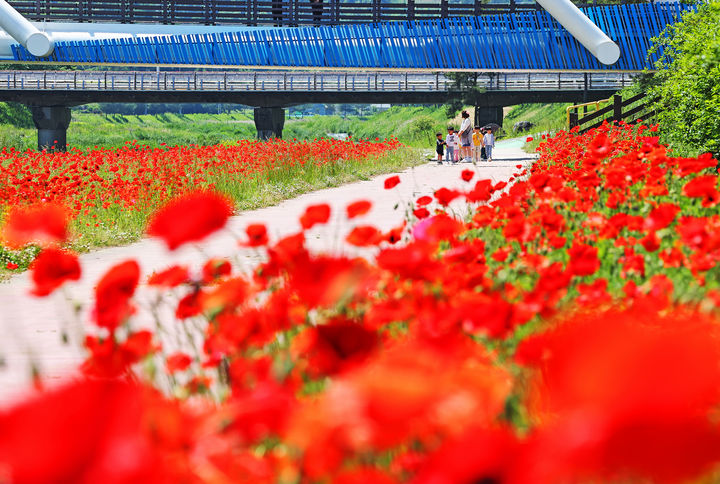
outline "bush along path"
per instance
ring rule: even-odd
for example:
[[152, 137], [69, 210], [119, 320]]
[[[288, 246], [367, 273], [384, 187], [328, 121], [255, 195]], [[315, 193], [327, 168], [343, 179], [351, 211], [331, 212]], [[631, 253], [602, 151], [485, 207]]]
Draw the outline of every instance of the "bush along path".
[[[117, 261], [94, 286], [79, 379], [58, 386], [36, 377], [36, 387], [50, 387], [0, 413], [0, 462], [13, 482], [61, 481], [84, 482], [112, 477], [113, 482], [314, 482], [511, 483], [712, 481], [720, 456], [720, 431], [715, 413], [720, 399], [720, 324], [717, 261], [720, 256], [718, 178], [713, 157], [673, 158], [645, 126], [604, 126], [586, 134], [562, 133], [540, 145], [540, 158], [531, 168], [518, 162], [506, 180], [487, 179], [481, 169], [457, 169], [458, 182], [410, 198], [408, 224], [386, 229], [364, 219], [376, 202], [371, 192], [340, 207], [321, 202], [305, 205], [294, 225], [278, 238], [257, 220], [245, 225], [239, 244], [257, 252], [260, 263], [244, 268], [216, 259], [191, 258], [152, 274], [133, 258]], [[172, 254], [227, 226], [231, 205], [219, 194], [195, 191], [170, 202], [153, 216], [148, 229]], [[49, 248], [40, 253], [31, 273], [33, 291], [41, 295], [60, 291], [86, 267], [74, 255]], [[345, 221], [344, 245], [370, 251], [372, 258], [359, 258], [347, 250], [323, 253], [308, 250], [334, 217]], [[140, 322], [139, 285], [155, 291], [151, 325]], [[413, 178], [392, 176], [383, 180], [383, 194], [401, 191]]]

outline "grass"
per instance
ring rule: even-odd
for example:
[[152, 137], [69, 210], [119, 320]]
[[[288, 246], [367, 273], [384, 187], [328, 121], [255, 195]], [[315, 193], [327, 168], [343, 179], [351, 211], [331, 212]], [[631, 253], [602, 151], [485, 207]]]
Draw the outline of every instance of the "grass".
[[[158, 147], [164, 144], [171, 146], [228, 144], [241, 139], [253, 139], [256, 134], [251, 109], [219, 114], [181, 114], [171, 113], [140, 115], [102, 114], [75, 111], [68, 132], [68, 146], [84, 150], [96, 147], [113, 148], [133, 140], [143, 145]], [[283, 137], [289, 139], [309, 140], [324, 137], [331, 133], [348, 133], [357, 138], [382, 138], [394, 136], [408, 146], [434, 148], [434, 132], [446, 133], [447, 125], [459, 126], [461, 118], [447, 119], [444, 106], [395, 106], [386, 111], [364, 116], [317, 115], [298, 119], [287, 117]], [[530, 132], [551, 132], [563, 127], [565, 123], [565, 104], [524, 104], [508, 108], [504, 122], [504, 128], [508, 136], [515, 136], [511, 126], [518, 121], [530, 121], [536, 125]], [[13, 105], [0, 106], [0, 146], [22, 150], [36, 149], [36, 132], [26, 113], [17, 112]]]
[[[281, 202], [315, 190], [339, 186], [345, 183], [369, 179], [374, 176], [400, 171], [412, 166], [416, 166], [425, 162], [418, 150], [411, 148], [405, 148], [379, 156], [376, 160], [350, 160], [338, 163], [330, 163], [319, 166], [310, 163], [302, 167], [278, 168], [255, 177], [242, 179], [226, 176], [208, 179], [219, 191], [228, 195], [233, 199], [239, 212], [275, 205]], [[148, 219], [149, 211], [131, 211], [121, 210], [117, 205], [105, 210], [103, 219], [111, 222], [100, 223], [97, 228], [92, 214], [79, 216], [73, 223], [74, 238], [70, 245], [71, 249], [80, 252], [85, 252], [104, 247], [123, 245], [139, 240], [142, 236]]]
[[[129, 141], [136, 140], [139, 144], [155, 147], [165, 144], [170, 146], [227, 144], [242, 139], [254, 139], [256, 132], [251, 110], [217, 114], [181, 114], [171, 113], [140, 115], [104, 114], [73, 112], [72, 121], [68, 129], [68, 146], [84, 150], [96, 147], [112, 148], [120, 146]], [[383, 138], [394, 136], [407, 145], [416, 147], [432, 145], [435, 131], [444, 132], [447, 122], [442, 108], [396, 106], [386, 111], [367, 116], [312, 116], [301, 119], [287, 118], [282, 136], [286, 139], [310, 140], [325, 137], [330, 133], [349, 133], [358, 138]], [[26, 123], [4, 123], [6, 117], [0, 116], [0, 146], [22, 151], [36, 149], [37, 144], [36, 129]]]

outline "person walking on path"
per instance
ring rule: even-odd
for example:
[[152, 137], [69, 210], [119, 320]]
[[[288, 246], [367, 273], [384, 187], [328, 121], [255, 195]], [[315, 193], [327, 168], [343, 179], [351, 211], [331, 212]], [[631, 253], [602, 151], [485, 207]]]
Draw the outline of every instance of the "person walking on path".
[[463, 119], [459, 133], [460, 137], [460, 153], [459, 153], [461, 161], [471, 161], [472, 139], [471, 141], [472, 129], [473, 128], [469, 113], [466, 111], [462, 111], [461, 116]]
[[448, 127], [448, 134], [445, 141], [447, 149], [446, 154], [445, 160], [450, 164], [454, 163], [455, 151], [458, 147], [459, 139], [452, 126]]
[[485, 134], [483, 138], [483, 142], [485, 149], [487, 157], [488, 162], [492, 162], [492, 153], [495, 142], [495, 138], [493, 134], [492, 129], [488, 127]]

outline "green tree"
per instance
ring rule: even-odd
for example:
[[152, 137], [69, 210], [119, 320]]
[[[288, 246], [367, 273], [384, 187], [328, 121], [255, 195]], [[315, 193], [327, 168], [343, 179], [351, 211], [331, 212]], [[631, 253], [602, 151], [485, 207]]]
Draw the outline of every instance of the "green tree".
[[656, 65], [657, 72], [649, 89], [650, 94], [659, 97], [657, 118], [667, 142], [682, 153], [710, 152], [720, 155], [720, 0], [711, 0], [700, 5], [697, 11], [684, 14], [682, 21], [670, 26], [656, 42], [651, 51], [659, 52], [661, 56]]
[[411, 131], [415, 139], [423, 138], [428, 140], [428, 144], [432, 144], [436, 128], [435, 129], [436, 123], [430, 116], [423, 115], [413, 119], [411, 126]]

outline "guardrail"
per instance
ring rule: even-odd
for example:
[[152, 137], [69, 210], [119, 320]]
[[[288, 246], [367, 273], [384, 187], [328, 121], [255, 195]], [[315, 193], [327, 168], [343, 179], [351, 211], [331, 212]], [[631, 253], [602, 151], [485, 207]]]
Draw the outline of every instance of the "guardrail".
[[643, 92], [639, 94], [625, 99], [619, 93], [610, 98], [611, 104], [605, 107], [588, 114], [580, 115], [579, 109], [582, 105], [569, 107], [569, 128], [579, 127], [579, 132], [583, 133], [600, 126], [606, 121], [611, 122], [617, 122], [624, 121], [631, 124], [637, 123], [642, 120], [644, 122], [654, 118], [656, 114], [653, 100], [648, 98]]
[[[461, 90], [456, 82], [440, 73], [342, 72], [311, 73], [307, 72], [241, 72], [227, 71], [203, 72], [98, 71], [0, 71], [0, 90], [25, 90], [42, 91], [46, 90], [155, 91], [264, 91], [275, 92], [330, 91], [389, 92], [412, 91], [445, 92]], [[477, 86], [488, 91], [571, 91], [620, 89], [633, 83], [633, 75], [628, 73], [600, 73], [492, 73], [478, 74]]]
[[[418, 2], [414, 0], [395, 1], [385, 0], [348, 1], [344, 0], [321, 0], [315, 4], [308, 0], [9, 0], [10, 4], [29, 19], [37, 21], [140, 23], [226, 25], [261, 25], [265, 24], [285, 26], [310, 25], [328, 25], [442, 18], [507, 13], [522, 10], [533, 10], [541, 8], [532, 0], [507, 0], [503, 3], [488, 4], [483, 0], [472, 0], [468, 2], [453, 0], [435, 0]], [[583, 0], [574, 2], [581, 6], [592, 6], [597, 4], [596, 0]], [[637, 0], [619, 0], [615, 3], [638, 3]]]

